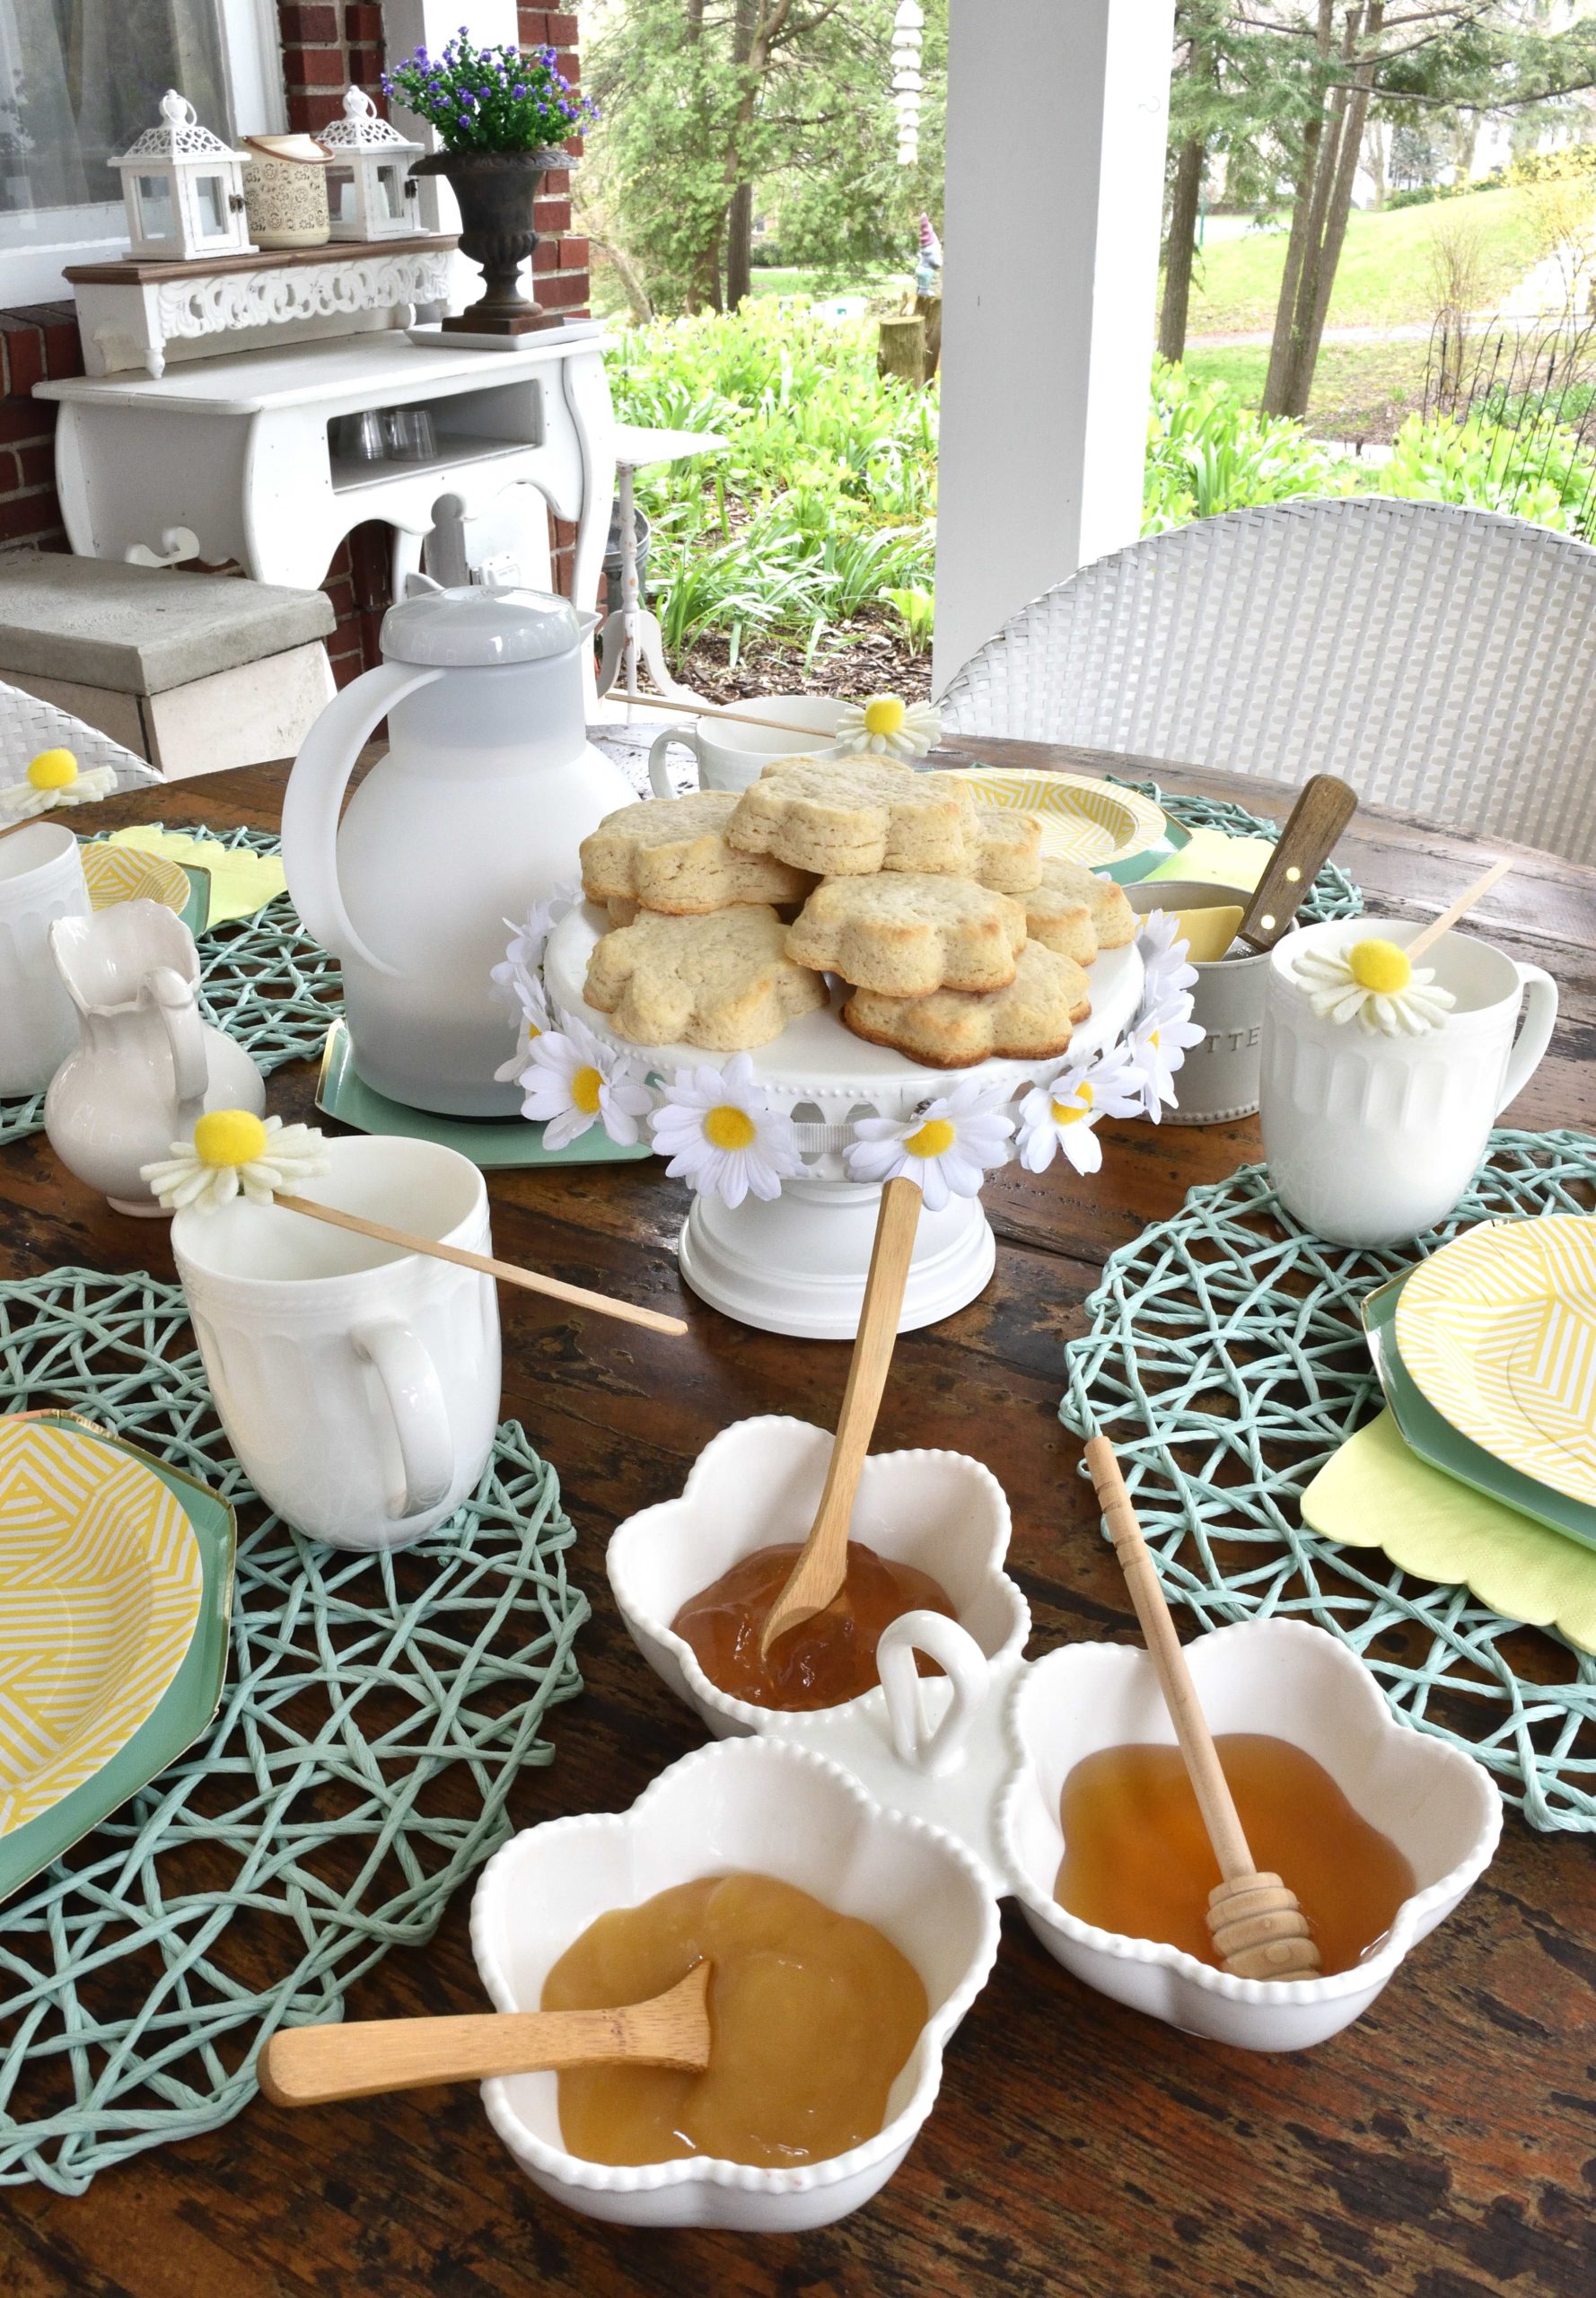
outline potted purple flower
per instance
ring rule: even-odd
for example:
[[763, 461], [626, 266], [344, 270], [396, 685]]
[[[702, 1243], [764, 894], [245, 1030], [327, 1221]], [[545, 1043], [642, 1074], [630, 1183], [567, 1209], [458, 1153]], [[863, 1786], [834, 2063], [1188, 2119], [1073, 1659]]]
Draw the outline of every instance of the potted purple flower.
[[417, 162], [412, 175], [438, 174], [449, 180], [461, 211], [460, 247], [483, 270], [485, 293], [468, 311], [442, 321], [447, 330], [515, 335], [557, 322], [522, 294], [518, 273], [538, 241], [532, 225], [533, 206], [545, 170], [571, 164], [562, 143], [595, 114], [592, 102], [574, 92], [551, 48], [475, 48], [463, 27], [435, 58], [423, 47], [382, 76], [389, 97], [436, 128], [443, 148]]

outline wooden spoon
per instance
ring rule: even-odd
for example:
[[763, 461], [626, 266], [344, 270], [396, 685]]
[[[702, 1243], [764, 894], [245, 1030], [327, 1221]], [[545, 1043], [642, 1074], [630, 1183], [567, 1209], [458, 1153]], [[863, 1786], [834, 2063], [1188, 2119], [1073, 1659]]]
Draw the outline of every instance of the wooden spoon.
[[776, 1639], [825, 1609], [842, 1587], [846, 1573], [846, 1546], [853, 1509], [893, 1351], [921, 1203], [918, 1184], [899, 1176], [883, 1186], [862, 1311], [829, 1466], [815, 1520], [789, 1577], [772, 1605], [761, 1633], [761, 1656], [767, 1656]]
[[311, 2106], [412, 2087], [618, 2060], [701, 2072], [709, 2063], [711, 2039], [706, 1997], [712, 1965], [703, 1960], [670, 1991], [639, 2004], [603, 2010], [487, 2014], [299, 2026], [281, 2029], [270, 2038], [259, 2060], [258, 2076], [262, 2092], [273, 2103], [291, 2107]]
[[1223, 1880], [1210, 1894], [1206, 1922], [1225, 1971], [1251, 1979], [1286, 1980], [1312, 1977], [1321, 1969], [1320, 1953], [1294, 1895], [1276, 1873], [1257, 1870], [1162, 1588], [1109, 1439], [1096, 1434], [1084, 1448], [1087, 1465], [1162, 1689], [1200, 1812]]
[[1259, 952], [1269, 949], [1288, 931], [1318, 873], [1356, 811], [1357, 799], [1350, 785], [1334, 776], [1315, 775], [1305, 783], [1282, 831], [1272, 859], [1253, 894], [1238, 929], [1238, 936]]

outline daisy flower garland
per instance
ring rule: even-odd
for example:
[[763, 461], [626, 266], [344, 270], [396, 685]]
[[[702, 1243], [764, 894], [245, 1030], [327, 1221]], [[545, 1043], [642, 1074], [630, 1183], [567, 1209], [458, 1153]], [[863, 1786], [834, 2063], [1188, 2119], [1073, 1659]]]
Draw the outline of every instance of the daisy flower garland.
[[651, 1109], [653, 1096], [631, 1065], [606, 1049], [580, 1022], [572, 1016], [560, 1031], [544, 1031], [531, 1040], [527, 1062], [517, 1079], [523, 1090], [522, 1115], [545, 1125], [544, 1146], [557, 1152], [588, 1131], [596, 1121], [613, 1142], [628, 1147], [639, 1141], [639, 1119]]
[[985, 1088], [969, 1079], [949, 1093], [925, 1103], [906, 1123], [875, 1117], [858, 1119], [844, 1158], [850, 1180], [879, 1183], [902, 1176], [919, 1185], [927, 1212], [944, 1209], [952, 1196], [978, 1196], [987, 1172], [1006, 1162], [1013, 1125], [1000, 1110], [1007, 1097], [1003, 1088]]
[[140, 1173], [162, 1205], [173, 1212], [191, 1206], [208, 1211], [232, 1201], [241, 1192], [250, 1204], [269, 1205], [275, 1194], [329, 1169], [320, 1131], [300, 1123], [285, 1126], [276, 1115], [264, 1119], [253, 1112], [234, 1109], [208, 1111], [197, 1121], [191, 1140], [171, 1144], [170, 1158], [141, 1166]]
[[1020, 1162], [1030, 1172], [1043, 1172], [1060, 1152], [1079, 1174], [1087, 1175], [1101, 1170], [1103, 1151], [1094, 1131], [1100, 1118], [1135, 1116], [1142, 1110], [1141, 1079], [1123, 1043], [1101, 1055], [1067, 1066], [1049, 1085], [1034, 1087], [1019, 1104], [1017, 1146]]
[[1177, 938], [1179, 929], [1176, 917], [1156, 909], [1146, 914], [1135, 940], [1144, 965], [1144, 987], [1140, 1010], [1146, 1011], [1195, 987], [1198, 978], [1196, 969], [1188, 962], [1188, 943]]
[[1187, 962], [1187, 944], [1179, 938], [1175, 917], [1155, 910], [1146, 916], [1135, 944], [1144, 961], [1144, 987], [1136, 1019], [1124, 1042], [1125, 1052], [1137, 1074], [1139, 1111], [1157, 1123], [1164, 1108], [1179, 1106], [1172, 1080], [1190, 1048], [1203, 1042], [1206, 1032], [1192, 1021], [1193, 1001], [1189, 991], [1197, 979], [1197, 970]]
[[556, 888], [545, 900], [534, 906], [522, 927], [511, 926], [512, 937], [504, 960], [491, 969], [490, 978], [500, 999], [533, 1023], [537, 1031], [548, 1028], [548, 1017], [540, 969], [548, 938], [554, 927], [574, 908], [580, 897], [579, 888], [568, 884]]
[[0, 790], [0, 817], [18, 822], [57, 807], [102, 801], [115, 791], [118, 778], [114, 768], [101, 767], [81, 772], [75, 753], [62, 747], [43, 750], [31, 760], [23, 781]]
[[720, 1072], [708, 1066], [676, 1071], [668, 1097], [653, 1114], [651, 1127], [655, 1152], [669, 1158], [668, 1176], [687, 1179], [695, 1192], [716, 1195], [733, 1209], [750, 1194], [767, 1203], [779, 1196], [783, 1180], [803, 1172], [790, 1117], [772, 1110], [767, 1093], [756, 1083], [750, 1055], [740, 1052]]
[[863, 704], [846, 705], [837, 721], [836, 755], [881, 754], [900, 759], [923, 758], [941, 738], [943, 731], [940, 711], [930, 703], [905, 704], [899, 697], [885, 693]]

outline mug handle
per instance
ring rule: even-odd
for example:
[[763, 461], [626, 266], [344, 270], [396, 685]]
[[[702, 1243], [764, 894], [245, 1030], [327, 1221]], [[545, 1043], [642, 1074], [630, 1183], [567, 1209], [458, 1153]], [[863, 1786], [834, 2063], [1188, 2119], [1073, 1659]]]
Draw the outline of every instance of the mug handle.
[[[956, 1621], [941, 1613], [922, 1609], [900, 1615], [883, 1630], [877, 1647], [877, 1669], [884, 1694], [894, 1750], [900, 1761], [931, 1776], [942, 1776], [956, 1766], [972, 1719], [988, 1695], [990, 1665], [973, 1637]], [[941, 1665], [953, 1689], [951, 1704], [936, 1728], [927, 1733], [915, 1654], [921, 1650]]]
[[446, 1495], [454, 1474], [455, 1446], [441, 1386], [429, 1352], [409, 1327], [395, 1320], [375, 1320], [352, 1328], [350, 1337], [356, 1354], [373, 1366], [384, 1392], [399, 1444], [404, 1480], [402, 1490], [388, 1496], [388, 1513], [394, 1519], [407, 1519], [435, 1507]]
[[1555, 980], [1540, 968], [1515, 962], [1520, 982], [1527, 993], [1525, 1019], [1508, 1060], [1497, 1115], [1525, 1088], [1547, 1050], [1558, 1010], [1558, 992]]
[[652, 743], [649, 754], [649, 777], [655, 797], [670, 800], [674, 794], [665, 763], [666, 755], [672, 743], [678, 743], [690, 751], [697, 764], [701, 779], [702, 762], [694, 731], [666, 728]]

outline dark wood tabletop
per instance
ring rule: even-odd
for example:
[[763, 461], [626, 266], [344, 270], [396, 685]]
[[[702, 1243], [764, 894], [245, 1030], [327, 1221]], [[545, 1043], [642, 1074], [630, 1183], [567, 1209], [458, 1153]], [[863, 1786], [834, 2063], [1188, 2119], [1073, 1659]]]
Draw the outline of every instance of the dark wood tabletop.
[[[1275, 2058], [1215, 2048], [1117, 2006], [1066, 1975], [1006, 1906], [998, 1966], [950, 2048], [939, 2102], [901, 2170], [872, 2205], [830, 2229], [789, 2238], [610, 2230], [549, 2203], [515, 2169], [468, 2086], [292, 2115], [258, 2101], [225, 2128], [108, 2170], [76, 2200], [28, 2185], [0, 2199], [0, 2287], [13, 2298], [397, 2298], [578, 2294], [928, 2294], [1114, 2298], [1162, 2291], [1282, 2298], [1335, 2291], [1402, 2298], [1588, 2298], [1596, 2282], [1596, 1869], [1588, 1838], [1535, 1834], [1511, 1813], [1496, 1860], [1455, 1916], [1414, 1953], [1365, 2018], [1314, 2052]], [[637, 1657], [609, 1598], [601, 1555], [617, 1520], [679, 1491], [697, 1451], [729, 1421], [767, 1411], [835, 1421], [848, 1352], [752, 1332], [702, 1305], [679, 1284], [673, 1252], [686, 1194], [653, 1162], [490, 1175], [495, 1248], [563, 1277], [682, 1310], [691, 1337], [673, 1341], [506, 1292], [504, 1406], [557, 1468], [580, 1537], [570, 1566], [594, 1607], [576, 1647], [586, 1690], [548, 1717], [556, 1762], [522, 1774], [510, 1802], [514, 1823], [623, 1806], [704, 1734]], [[1006, 1487], [1015, 1522], [1011, 1562], [1036, 1619], [1030, 1649], [1134, 1633], [1120, 1580], [1057, 1415], [1062, 1352], [1108, 1254], [1259, 1151], [1255, 1121], [1210, 1127], [1109, 1126], [1102, 1172], [1083, 1181], [1060, 1160], [1041, 1178], [1011, 1166], [986, 1192], [1000, 1251], [987, 1293], [953, 1320], [901, 1340], [877, 1431], [880, 1447], [947, 1445], [985, 1460]], [[1491, 940], [1555, 975], [1564, 1001], [1552, 1050], [1512, 1114], [1518, 1125], [1596, 1127], [1596, 872], [1523, 850], [1476, 917]], [[34, 1138], [0, 1151], [0, 1274], [19, 1277], [68, 1262], [172, 1274], [164, 1232], [114, 1216]], [[1337, 853], [1379, 914], [1433, 917], [1505, 846], [1369, 809]], [[469, 1890], [459, 1892], [429, 1948], [393, 1952], [350, 1991], [347, 2015], [365, 2018], [485, 2008], [468, 1944]], [[277, 825], [284, 771], [257, 767], [108, 803], [94, 821]], [[1291, 794], [1271, 785], [1062, 750], [981, 742], [970, 750], [1011, 763], [1138, 770], [1283, 818]], [[273, 1079], [272, 1106], [310, 1118], [313, 1070], [297, 1064]]]

